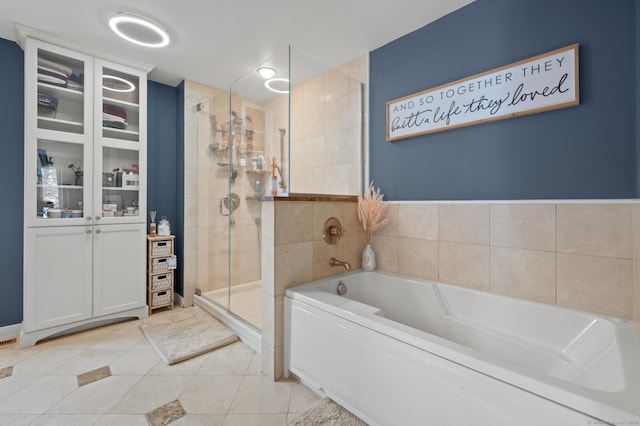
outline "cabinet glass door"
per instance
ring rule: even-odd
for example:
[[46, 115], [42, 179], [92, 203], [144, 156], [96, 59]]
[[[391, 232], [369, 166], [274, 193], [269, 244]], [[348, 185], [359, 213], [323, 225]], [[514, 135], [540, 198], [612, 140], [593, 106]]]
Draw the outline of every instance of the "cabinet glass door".
[[139, 104], [141, 79], [136, 75], [104, 66], [100, 66], [101, 74], [99, 78], [101, 82], [102, 104], [102, 112], [101, 123], [95, 123], [102, 128], [102, 137], [131, 141], [140, 141], [140, 111]]
[[139, 218], [140, 183], [139, 164], [139, 154], [138, 150], [132, 150], [109, 147], [103, 147], [101, 163], [101, 197], [99, 201], [102, 218], [118, 217]]
[[85, 106], [85, 75], [87, 75], [86, 64], [83, 57], [73, 57], [63, 54], [64, 50], [46, 46], [37, 49], [37, 65], [37, 128], [76, 134], [85, 134], [86, 111]]
[[90, 186], [91, 174], [85, 175], [85, 167], [91, 167], [90, 156], [86, 151], [84, 144], [38, 139], [37, 144], [37, 150], [32, 159], [36, 176], [35, 191], [29, 191], [35, 195], [35, 202], [32, 206], [34, 215], [39, 225], [58, 225], [71, 224], [82, 221], [85, 216], [90, 217], [92, 212], [85, 212], [85, 204]]

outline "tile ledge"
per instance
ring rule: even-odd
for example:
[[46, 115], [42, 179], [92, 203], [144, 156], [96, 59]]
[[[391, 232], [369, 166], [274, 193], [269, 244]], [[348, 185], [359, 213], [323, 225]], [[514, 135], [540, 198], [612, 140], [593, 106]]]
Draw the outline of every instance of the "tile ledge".
[[482, 204], [629, 204], [640, 203], [640, 199], [628, 198], [630, 199], [532, 199], [510, 200], [385, 200], [395, 204]]
[[276, 196], [264, 196], [260, 197], [252, 196], [247, 196], [246, 200], [265, 201], [319, 201], [342, 202], [357, 202], [357, 195], [344, 195], [322, 194], [291, 193], [288, 194], [280, 194]]

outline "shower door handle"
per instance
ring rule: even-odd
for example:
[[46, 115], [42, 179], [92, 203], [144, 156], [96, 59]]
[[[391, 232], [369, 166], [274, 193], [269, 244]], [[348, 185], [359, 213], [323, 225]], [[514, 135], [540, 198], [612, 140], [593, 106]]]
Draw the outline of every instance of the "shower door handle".
[[228, 199], [228, 197], [224, 196], [225, 197], [221, 197], [219, 201], [219, 211], [220, 215], [225, 216], [229, 216], [230, 213], [227, 209], [227, 213], [223, 212], [223, 208], [225, 205], [226, 204], [225, 199]]

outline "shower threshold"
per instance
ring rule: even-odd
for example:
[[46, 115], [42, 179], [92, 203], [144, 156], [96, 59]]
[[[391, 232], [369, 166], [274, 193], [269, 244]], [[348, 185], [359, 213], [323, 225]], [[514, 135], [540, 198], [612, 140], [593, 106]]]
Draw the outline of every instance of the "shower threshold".
[[239, 336], [242, 341], [256, 353], [261, 353], [261, 331], [246, 321], [234, 314], [230, 312], [225, 308], [217, 304], [206, 297], [202, 296], [194, 295], [194, 304], [200, 307], [223, 323]]

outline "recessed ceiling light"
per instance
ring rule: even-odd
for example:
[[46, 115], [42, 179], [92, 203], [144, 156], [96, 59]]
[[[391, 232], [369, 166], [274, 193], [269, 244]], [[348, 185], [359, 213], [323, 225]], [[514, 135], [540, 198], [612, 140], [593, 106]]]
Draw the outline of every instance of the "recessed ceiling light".
[[270, 67], [262, 66], [257, 69], [258, 74], [265, 79], [270, 79], [276, 75], [276, 70]]
[[265, 87], [270, 90], [277, 93], [289, 93], [289, 80], [286, 78], [272, 78], [264, 82]]
[[119, 36], [132, 43], [147, 47], [163, 47], [169, 44], [170, 39], [168, 33], [162, 26], [150, 19], [143, 16], [129, 13], [119, 12], [111, 15], [109, 19], [109, 26]]
[[136, 89], [135, 85], [131, 82], [123, 78], [117, 76], [109, 75], [103, 75], [103, 83], [102, 88], [112, 91], [125, 93], [134, 91]]

